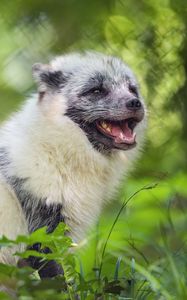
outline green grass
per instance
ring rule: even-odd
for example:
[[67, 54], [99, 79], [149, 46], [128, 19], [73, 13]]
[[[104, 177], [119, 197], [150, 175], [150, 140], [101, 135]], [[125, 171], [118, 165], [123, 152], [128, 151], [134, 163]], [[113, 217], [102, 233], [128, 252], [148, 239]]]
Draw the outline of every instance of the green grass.
[[[19, 300], [43, 299], [136, 299], [140, 300], [147, 299], [187, 299], [186, 274], [187, 269], [186, 224], [185, 214], [187, 209], [183, 200], [187, 190], [179, 188], [185, 178], [184, 174], [176, 174], [175, 178], [166, 179], [158, 184], [145, 185], [146, 179], [139, 182], [129, 181], [128, 188], [125, 197], [123, 189], [119, 198], [123, 201], [115, 203], [106, 210], [98, 225], [88, 236], [87, 242], [81, 244], [76, 247], [64, 233], [67, 229], [63, 223], [51, 234], [47, 235], [44, 228], [40, 229], [27, 237], [18, 237], [16, 241], [10, 241], [4, 237], [0, 241], [0, 246], [10, 246], [21, 242], [30, 245], [39, 241], [45, 246], [50, 248], [53, 252], [49, 254], [43, 254], [27, 250], [27, 251], [18, 255], [25, 258], [32, 254], [40, 256], [44, 259], [54, 259], [63, 265], [64, 275], [55, 279], [41, 281], [36, 273], [27, 267], [21, 269], [10, 266], [0, 265], [0, 280], [15, 289]], [[1, 292], [0, 299], [13, 299]], [[136, 186], [136, 191], [132, 192], [134, 186]]]

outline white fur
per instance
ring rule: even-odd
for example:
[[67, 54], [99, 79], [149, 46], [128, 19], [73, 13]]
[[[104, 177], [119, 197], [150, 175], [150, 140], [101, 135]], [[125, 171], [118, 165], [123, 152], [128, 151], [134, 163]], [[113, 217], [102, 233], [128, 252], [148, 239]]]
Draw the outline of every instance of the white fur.
[[[137, 156], [137, 150], [135, 149], [126, 152], [118, 151], [111, 156], [105, 156], [94, 149], [81, 129], [76, 124], [63, 114], [65, 110], [65, 98], [58, 99], [58, 96], [51, 101], [48, 99], [43, 99], [42, 103], [38, 102], [37, 96], [33, 96], [26, 104], [21, 111], [14, 115], [11, 120], [6, 123], [1, 131], [0, 147], [6, 147], [9, 151], [12, 162], [10, 168], [9, 174], [15, 175], [21, 178], [29, 178], [26, 183], [26, 188], [38, 198], [47, 198], [47, 203], [62, 203], [64, 208], [63, 213], [67, 217], [67, 222], [71, 229], [73, 239], [78, 242], [83, 236], [85, 231], [94, 221], [98, 217], [104, 202], [111, 198], [124, 173], [126, 173], [132, 161]], [[1, 234], [6, 234], [9, 236], [20, 234], [19, 229], [12, 231], [12, 226], [14, 227], [13, 218], [8, 224], [5, 217], [0, 219], [0, 226]], [[12, 204], [8, 205], [8, 199], [2, 201], [2, 193], [1, 196], [1, 211], [5, 213], [12, 209]], [[14, 198], [15, 206], [18, 205], [18, 201]], [[18, 223], [19, 216], [15, 215], [16, 219]]]
[[[5, 236], [9, 238], [10, 239], [14, 240], [17, 235], [24, 235], [28, 233], [26, 224], [21, 207], [14, 194], [9, 188], [2, 178], [1, 177], [0, 188], [0, 234]], [[14, 253], [22, 248], [21, 244], [19, 247], [7, 248], [2, 248], [1, 252], [0, 253], [0, 262], [2, 262], [12, 264], [16, 264], [17, 258], [16, 256], [13, 256], [13, 252]]]

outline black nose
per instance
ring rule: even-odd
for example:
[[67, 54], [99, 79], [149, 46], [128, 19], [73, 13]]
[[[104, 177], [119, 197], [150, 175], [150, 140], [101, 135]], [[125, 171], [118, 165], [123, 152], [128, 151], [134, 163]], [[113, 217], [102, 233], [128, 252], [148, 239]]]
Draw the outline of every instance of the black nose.
[[141, 102], [136, 98], [134, 98], [132, 99], [127, 101], [126, 106], [129, 110], [137, 110], [141, 108], [142, 106]]

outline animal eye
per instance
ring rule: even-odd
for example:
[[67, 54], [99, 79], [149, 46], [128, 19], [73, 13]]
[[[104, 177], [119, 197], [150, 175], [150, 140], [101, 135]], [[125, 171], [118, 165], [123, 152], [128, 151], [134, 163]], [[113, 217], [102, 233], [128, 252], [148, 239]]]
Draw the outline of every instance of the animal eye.
[[131, 84], [129, 86], [129, 90], [132, 94], [137, 95], [138, 95], [138, 91], [136, 86]]
[[99, 94], [103, 92], [105, 90], [102, 88], [95, 88], [90, 91], [91, 92], [95, 94]]
[[94, 95], [99, 95], [97, 96], [102, 95], [106, 95], [108, 93], [106, 89], [105, 88], [101, 86], [102, 87], [94, 87], [88, 90], [84, 91], [79, 95], [83, 96]]

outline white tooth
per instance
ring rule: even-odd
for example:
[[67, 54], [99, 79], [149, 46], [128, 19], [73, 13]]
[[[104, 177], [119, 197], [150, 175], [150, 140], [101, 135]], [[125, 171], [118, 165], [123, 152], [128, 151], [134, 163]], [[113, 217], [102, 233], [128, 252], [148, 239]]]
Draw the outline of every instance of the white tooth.
[[101, 124], [101, 125], [105, 130], [107, 128], [107, 124], [103, 121]]
[[123, 139], [124, 137], [122, 131], [120, 134], [120, 138]]

